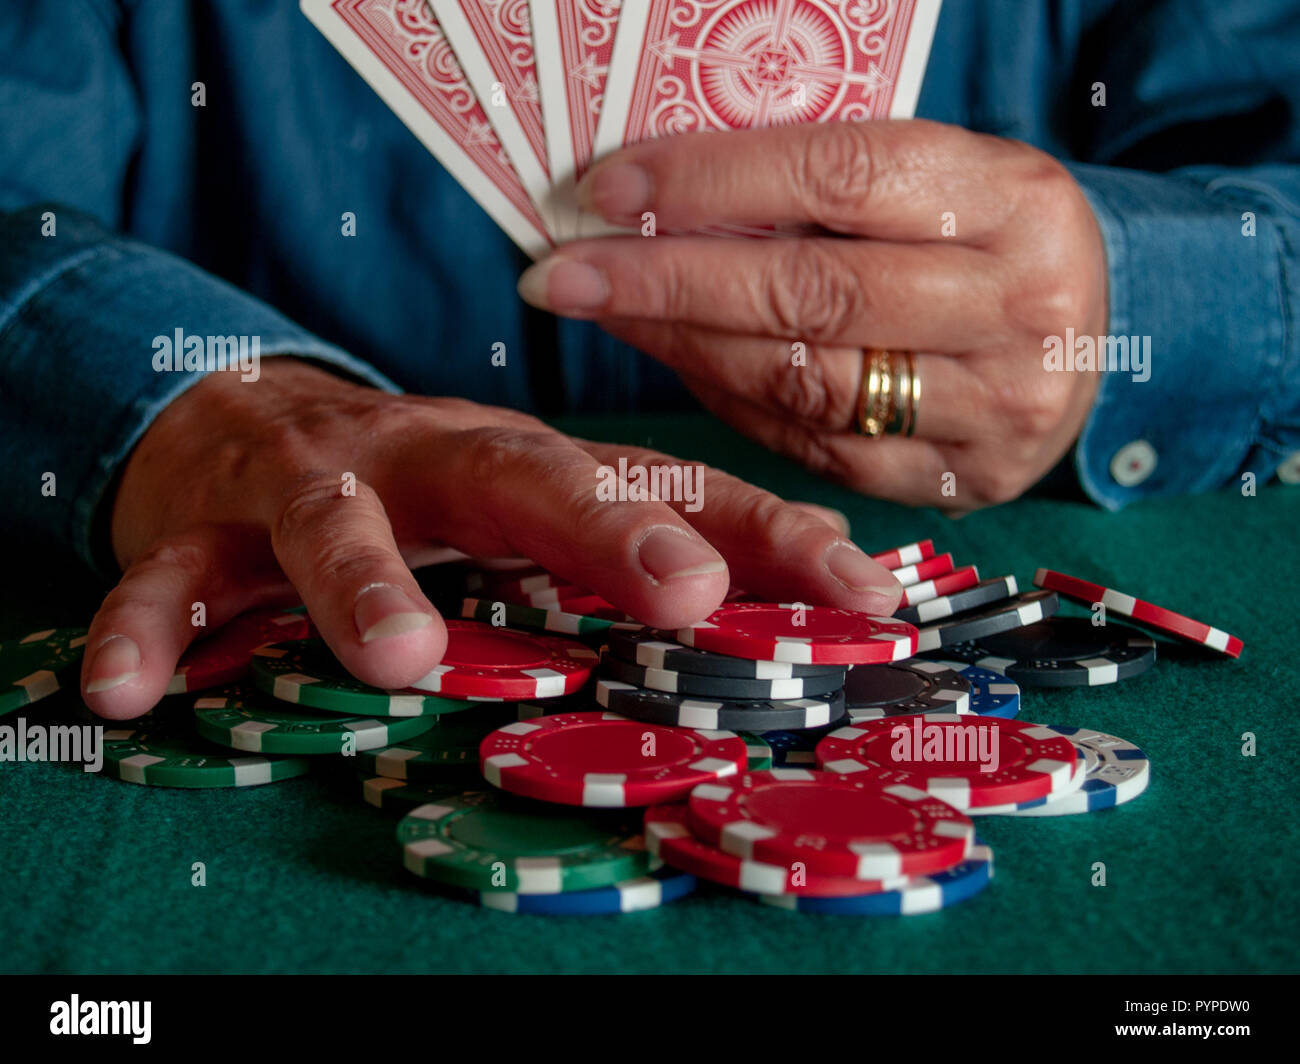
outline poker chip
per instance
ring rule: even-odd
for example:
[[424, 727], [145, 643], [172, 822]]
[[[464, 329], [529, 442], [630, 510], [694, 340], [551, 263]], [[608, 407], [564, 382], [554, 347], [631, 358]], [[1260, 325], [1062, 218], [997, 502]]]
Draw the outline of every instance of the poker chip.
[[933, 663], [958, 671], [970, 686], [970, 709], [975, 714], [1009, 719], [1017, 717], [1020, 707], [1020, 688], [1016, 683], [999, 674], [983, 668], [963, 662], [933, 659]]
[[815, 748], [821, 737], [838, 727], [838, 723], [819, 728], [799, 730], [781, 730], [764, 732], [762, 738], [772, 751], [772, 766], [779, 768], [816, 768]]
[[737, 857], [780, 865], [803, 862], [810, 871], [869, 880], [926, 874], [949, 868], [964, 859], [975, 835], [971, 820], [945, 802], [909, 786], [881, 784], [869, 779], [801, 769], [772, 769], [697, 785], [689, 795], [690, 826], [699, 839]]
[[1041, 567], [1036, 571], [1034, 582], [1036, 586], [1055, 591], [1087, 604], [1103, 603], [1106, 609], [1156, 630], [1208, 648], [1232, 658], [1238, 658], [1244, 649], [1242, 640], [1214, 627], [1120, 591]]
[[745, 658], [812, 664], [866, 664], [902, 660], [916, 653], [916, 630], [908, 624], [844, 609], [763, 603], [734, 603], [722, 605], [708, 619], [676, 632], [676, 638], [687, 646]]
[[442, 661], [423, 677], [411, 685], [411, 690], [438, 694], [453, 699], [501, 698], [528, 699], [555, 697], [574, 693], [586, 683], [598, 659], [596, 653], [581, 643], [560, 637], [491, 626], [482, 622], [451, 619], [446, 622], [448, 641]]
[[968, 588], [930, 599], [913, 606], [904, 606], [895, 611], [895, 618], [916, 625], [927, 625], [963, 612], [980, 608], [1009, 598], [1017, 593], [1018, 589], [1015, 577], [1009, 575], [979, 582]]
[[635, 814], [568, 810], [498, 792], [467, 792], [412, 809], [399, 824], [396, 832], [406, 868], [414, 874], [453, 886], [482, 890], [501, 890], [522, 894], [547, 894], [599, 888], [647, 874], [648, 854]]
[[572, 915], [610, 915], [652, 910], [687, 896], [695, 891], [698, 882], [696, 877], [666, 866], [661, 866], [644, 876], [618, 882], [606, 887], [549, 894], [523, 894], [505, 891], [486, 891], [478, 893], [477, 900], [482, 907], [504, 912], [559, 916]]
[[359, 716], [348, 716], [269, 700], [257, 691], [234, 687], [197, 698], [194, 704], [195, 725], [200, 735], [223, 746], [254, 752], [294, 754], [339, 753], [378, 748], [408, 740], [433, 727], [438, 719], [434, 717], [388, 718], [378, 719]]
[[311, 629], [306, 614], [273, 609], [244, 613], [189, 647], [181, 657], [167, 689], [166, 694], [190, 693], [230, 684], [242, 679], [250, 671], [252, 653], [256, 648], [273, 643], [307, 638]]
[[0, 642], [0, 714], [11, 712], [57, 692], [69, 673], [82, 659], [87, 635], [86, 629], [47, 629], [31, 633], [21, 638]]
[[943, 575], [904, 587], [900, 603], [902, 608], [910, 608], [933, 599], [973, 587], [980, 582], [976, 566], [967, 566]]
[[[820, 769], [845, 776], [862, 771], [880, 782], [905, 784], [923, 790], [963, 811], [1026, 801], [1064, 790], [1073, 778], [1077, 757], [1074, 746], [1062, 736], [1040, 725], [991, 717], [933, 714], [854, 723], [837, 729], [822, 738], [815, 751]], [[984, 771], [995, 755], [996, 770]], [[997, 742], [996, 754], [990, 747]]]
[[973, 846], [967, 859], [952, 868], [926, 876], [909, 879], [906, 884], [898, 889], [875, 894], [840, 897], [818, 897], [769, 894], [750, 895], [765, 905], [801, 912], [831, 915], [914, 915], [936, 912], [976, 895], [991, 882], [993, 875], [992, 848], [978, 844]]
[[588, 712], [552, 716], [505, 725], [487, 736], [480, 746], [480, 766], [484, 777], [495, 786], [519, 795], [556, 803], [594, 807], [640, 806], [684, 798], [696, 784], [746, 770], [748, 753], [744, 742], [733, 732], [661, 727], [610, 713]]
[[435, 784], [448, 779], [469, 776], [475, 780], [480, 779], [478, 750], [482, 740], [494, 729], [518, 719], [518, 707], [510, 704], [480, 704], [465, 712], [432, 719], [437, 723], [425, 732], [401, 743], [358, 753], [358, 766], [365, 774], [420, 783]]
[[600, 637], [612, 629], [640, 630], [643, 626], [634, 622], [541, 608], [485, 599], [465, 598], [462, 604], [461, 617], [485, 622], [497, 627], [507, 626], [539, 630], [580, 637]]
[[601, 673], [604, 677], [624, 683], [667, 693], [708, 696], [734, 700], [765, 699], [795, 699], [829, 694], [844, 686], [844, 670], [814, 676], [774, 679], [704, 676], [628, 663], [607, 652], [601, 659]]
[[551, 610], [560, 610], [571, 613], [595, 616], [614, 616], [620, 620], [627, 616], [615, 606], [599, 595], [574, 588], [553, 588], [523, 596], [521, 604]]
[[914, 564], [934, 556], [934, 548], [932, 540], [927, 539], [918, 542], [898, 547], [891, 550], [870, 554], [871, 558], [888, 569], [893, 570], [905, 566]]
[[538, 566], [527, 566], [522, 568], [503, 570], [480, 570], [467, 573], [465, 583], [466, 588], [472, 591], [509, 592], [529, 593], [559, 586], [573, 586], [561, 577]]
[[938, 623], [918, 629], [916, 648], [918, 653], [949, 647], [955, 643], [977, 639], [1033, 624], [1055, 614], [1060, 602], [1054, 592], [1033, 591], [1016, 595], [981, 610], [965, 612]]
[[150, 717], [142, 718], [137, 726], [106, 729], [103, 734], [103, 770], [106, 775], [129, 783], [176, 788], [219, 788], [253, 786], [301, 776], [309, 772], [310, 762], [306, 758], [269, 756], [227, 757], [222, 749], [163, 719]]
[[1150, 762], [1140, 748], [1130, 742], [1108, 734], [1070, 725], [1050, 725], [1051, 730], [1061, 734], [1077, 747], [1084, 755], [1084, 778], [1080, 787], [1071, 793], [1027, 803], [1006, 815], [1035, 817], [1073, 815], [1118, 806], [1134, 799], [1144, 792], [1150, 780]]
[[841, 690], [824, 697], [786, 700], [717, 700], [659, 692], [612, 680], [601, 678], [596, 682], [595, 699], [602, 707], [635, 719], [672, 726], [712, 730], [755, 731], [813, 728], [837, 721], [844, 716], [844, 694]]
[[877, 880], [858, 879], [851, 876], [827, 876], [808, 870], [803, 862], [781, 865], [749, 860], [727, 853], [697, 837], [689, 827], [689, 809], [685, 804], [655, 805], [646, 810], [644, 824], [646, 845], [652, 855], [669, 865], [702, 878], [738, 889], [768, 894], [791, 894], [825, 896], [854, 895], [896, 889], [907, 882], [906, 877]]
[[952, 553], [946, 553], [919, 561], [913, 564], [891, 569], [891, 573], [899, 583], [905, 587], [935, 578], [953, 572], [955, 567]]
[[737, 732], [738, 737], [745, 743], [747, 767], [748, 771], [756, 771], [770, 769], [773, 765], [773, 752], [771, 746], [759, 735], [748, 732]]
[[1015, 630], [945, 647], [944, 654], [1006, 676], [1021, 685], [1061, 687], [1105, 685], [1141, 675], [1155, 665], [1156, 651], [1154, 640], [1135, 629], [1118, 623], [1094, 626], [1090, 619], [1058, 616]]
[[844, 687], [846, 710], [851, 720], [863, 720], [917, 713], [969, 713], [970, 686], [957, 670], [933, 662], [914, 659], [906, 662], [868, 666], [858, 666], [850, 670]]
[[388, 691], [365, 684], [351, 676], [321, 640], [308, 639], [265, 645], [252, 652], [252, 678], [254, 685], [280, 701], [348, 715], [375, 715], [391, 717], [419, 717], [464, 711], [476, 703], [470, 699], [452, 699], [416, 691]]
[[1047, 795], [1025, 801], [973, 808], [967, 811], [970, 816], [1005, 815], [1017, 815], [1021, 810], [1066, 797], [1079, 790], [1086, 776], [1086, 757], [1081, 747], [1075, 746], [1075, 760], [1073, 768], [1069, 776], [1059, 783], [1054, 783], [1052, 790]]
[[368, 804], [388, 812], [398, 812], [404, 815], [419, 806], [440, 801], [465, 792], [466, 787], [452, 783], [417, 783], [381, 776], [368, 776], [363, 773], [360, 778], [362, 799]]
[[644, 667], [704, 676], [749, 679], [770, 680], [823, 676], [844, 677], [844, 667], [837, 665], [818, 665], [748, 659], [696, 649], [671, 640], [667, 634], [653, 629], [611, 628], [608, 633], [608, 645], [612, 654], [624, 660]]

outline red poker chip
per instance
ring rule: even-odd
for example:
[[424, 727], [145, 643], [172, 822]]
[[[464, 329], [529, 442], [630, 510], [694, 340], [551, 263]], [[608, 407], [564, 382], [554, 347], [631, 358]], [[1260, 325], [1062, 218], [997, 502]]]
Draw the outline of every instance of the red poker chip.
[[683, 799], [696, 785], [745, 770], [749, 756], [745, 741], [734, 733], [661, 726], [602, 712], [580, 712], [554, 715], [505, 725], [490, 733], [479, 747], [481, 772], [490, 783], [512, 793], [556, 803], [592, 807], [640, 806]]
[[1046, 590], [1053, 590], [1090, 605], [1100, 601], [1111, 611], [1157, 630], [1209, 648], [1232, 658], [1239, 658], [1244, 648], [1243, 640], [1214, 627], [1120, 591], [1041, 567], [1036, 572], [1033, 584]]
[[884, 784], [901, 784], [920, 789], [961, 810], [1028, 801], [1050, 795], [1070, 785], [1078, 755], [1070, 742], [1054, 730], [1022, 720], [952, 714], [921, 714], [855, 722], [824, 735], [814, 750], [818, 766], [825, 771], [845, 775], [861, 773]]
[[951, 553], [943, 553], [917, 562], [913, 564], [891, 569], [892, 574], [904, 587], [952, 572], [956, 566]]
[[927, 539], [918, 542], [898, 547], [891, 550], [875, 553], [869, 555], [873, 560], [891, 570], [915, 564], [934, 556], [934, 548], [932, 540]]
[[785, 866], [802, 860], [810, 871], [865, 880], [929, 874], [945, 870], [965, 860], [975, 835], [970, 819], [945, 802], [907, 785], [882, 784], [858, 774], [847, 776], [796, 768], [751, 772], [697, 786], [689, 797], [690, 825], [699, 838], [736, 857]]
[[172, 694], [200, 691], [233, 683], [241, 679], [250, 671], [252, 654], [255, 649], [276, 642], [304, 639], [310, 635], [308, 618], [305, 613], [293, 613], [278, 609], [261, 609], [239, 615], [217, 630], [189, 647], [181, 657], [166, 692]]
[[784, 865], [748, 860], [726, 853], [696, 836], [691, 830], [689, 809], [685, 804], [655, 805], [646, 810], [644, 825], [646, 844], [651, 854], [674, 868], [733, 888], [765, 894], [786, 894], [817, 897], [857, 896], [899, 889], [908, 881], [908, 876], [879, 880], [858, 879], [850, 876], [828, 876], [810, 871], [802, 861]]
[[599, 659], [593, 650], [577, 641], [553, 635], [530, 632], [468, 620], [447, 620], [448, 642], [442, 661], [409, 689], [456, 698], [523, 699], [558, 697], [576, 692], [586, 683]]
[[736, 603], [723, 605], [704, 621], [676, 631], [675, 638], [686, 646], [747, 659], [804, 664], [873, 664], [904, 660], [916, 652], [917, 628], [907, 623], [843, 609], [767, 603]]
[[979, 583], [979, 574], [976, 566], [967, 566], [925, 581], [920, 582], [904, 587], [900, 604], [900, 608], [914, 605], [972, 587]]

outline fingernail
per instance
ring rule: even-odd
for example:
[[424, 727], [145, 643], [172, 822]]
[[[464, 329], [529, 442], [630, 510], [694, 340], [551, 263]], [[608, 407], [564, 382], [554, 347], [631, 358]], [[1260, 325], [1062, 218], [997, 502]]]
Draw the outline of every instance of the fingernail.
[[608, 301], [610, 294], [608, 282], [601, 271], [587, 264], [559, 256], [553, 256], [530, 267], [520, 277], [517, 288], [520, 297], [533, 306], [560, 314], [579, 314], [599, 309]]
[[726, 571], [726, 564], [711, 546], [689, 534], [668, 526], [655, 526], [644, 535], [637, 547], [638, 558], [642, 566], [653, 579], [661, 583], [679, 579]]
[[599, 166], [588, 172], [579, 183], [576, 190], [579, 205], [584, 209], [598, 214], [610, 221], [618, 221], [638, 217], [644, 211], [650, 208], [653, 196], [653, 187], [650, 173], [638, 165], [626, 163], [614, 163], [609, 165]]
[[363, 644], [413, 631], [432, 624], [432, 616], [419, 608], [405, 593], [395, 586], [386, 584], [377, 584], [364, 589], [357, 599], [354, 609], [354, 617], [360, 640]]
[[138, 645], [127, 636], [111, 636], [100, 645], [93, 658], [89, 672], [90, 679], [86, 685], [86, 693], [91, 694], [109, 690], [129, 681], [140, 673], [141, 657]]
[[843, 539], [834, 543], [828, 548], [825, 558], [825, 564], [829, 574], [850, 590], [859, 593], [874, 593], [893, 596], [898, 594], [899, 586], [896, 581], [889, 585], [881, 583], [881, 567], [853, 544]]

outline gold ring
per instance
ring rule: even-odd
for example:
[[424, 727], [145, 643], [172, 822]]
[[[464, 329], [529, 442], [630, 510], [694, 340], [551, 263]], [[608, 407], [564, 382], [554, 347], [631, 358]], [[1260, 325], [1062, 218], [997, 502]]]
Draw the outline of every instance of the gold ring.
[[916, 369], [914, 352], [908, 351], [895, 353], [880, 349], [868, 348], [863, 350], [863, 372], [856, 410], [856, 427], [860, 433], [874, 439], [886, 434], [896, 434], [908, 437], [914, 435], [921, 393], [921, 381]]

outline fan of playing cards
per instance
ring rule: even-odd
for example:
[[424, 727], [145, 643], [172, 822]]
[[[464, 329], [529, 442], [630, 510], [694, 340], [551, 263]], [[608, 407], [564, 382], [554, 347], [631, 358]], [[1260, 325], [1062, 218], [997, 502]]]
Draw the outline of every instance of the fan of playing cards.
[[649, 138], [696, 130], [723, 130], [812, 121], [910, 117], [915, 109], [941, 0], [557, 0], [302, 0], [302, 10], [432, 153], [526, 254], [538, 258], [556, 243], [608, 230], [579, 212], [573, 187], [592, 162], [617, 148]]

